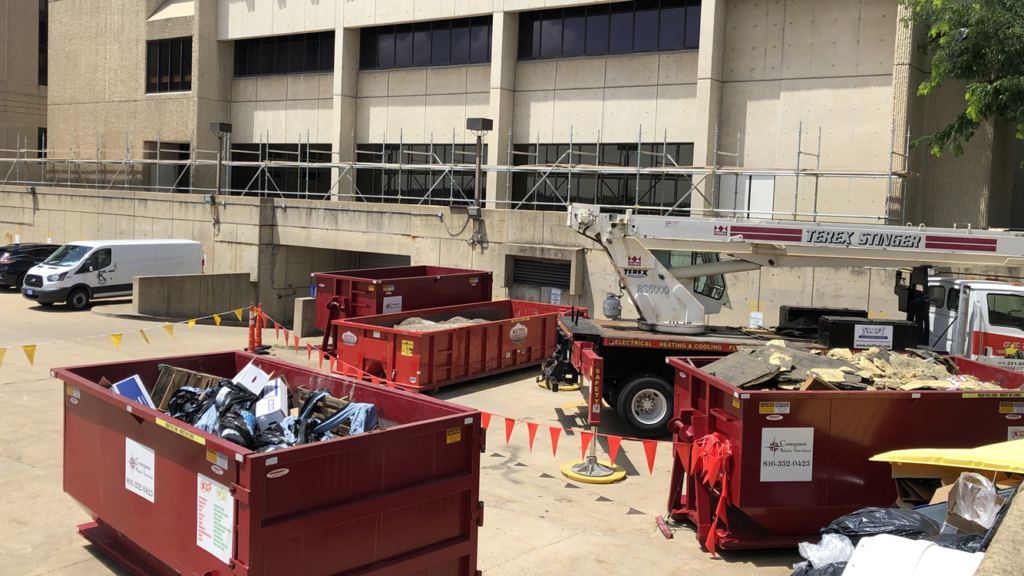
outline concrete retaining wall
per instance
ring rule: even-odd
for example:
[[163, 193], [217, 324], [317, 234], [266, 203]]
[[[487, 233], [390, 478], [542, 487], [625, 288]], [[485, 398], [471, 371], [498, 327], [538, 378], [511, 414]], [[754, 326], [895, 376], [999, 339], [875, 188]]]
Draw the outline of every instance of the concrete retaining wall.
[[254, 301], [255, 286], [248, 273], [226, 273], [168, 276], [145, 276], [135, 277], [133, 281], [134, 296], [133, 303], [133, 313], [162, 318], [175, 318], [186, 319], [202, 317], [247, 307]]
[[[34, 196], [21, 187], [0, 187], [0, 236], [8, 241], [61, 243], [83, 239], [180, 238], [202, 241], [207, 257], [207, 276], [243, 276], [255, 283], [255, 296], [269, 316], [290, 326], [294, 318], [294, 299], [309, 296], [310, 272], [345, 269], [353, 266], [351, 254], [361, 252], [408, 255], [413, 265], [437, 265], [493, 271], [495, 298], [515, 297], [540, 301], [550, 300], [550, 288], [516, 284], [510, 279], [509, 259], [517, 256], [570, 262], [573, 267], [573, 289], [561, 295], [561, 304], [588, 307], [596, 317], [606, 293], [615, 290], [618, 281], [605, 253], [566, 226], [564, 212], [484, 209], [482, 219], [469, 223], [465, 214], [454, 214], [446, 207], [223, 197], [214, 205], [205, 204], [201, 195], [188, 195], [38, 187]], [[894, 273], [884, 269], [767, 269], [728, 276], [731, 308], [707, 319], [709, 324], [746, 325], [751, 310], [762, 309], [766, 326], [776, 324], [780, 304], [859, 307], [878, 317], [900, 318], [892, 290]], [[246, 305], [255, 298], [251, 290], [225, 304], [203, 313], [214, 313]], [[634, 317], [627, 299], [623, 300], [624, 316]], [[195, 310], [182, 316], [196, 317]]]

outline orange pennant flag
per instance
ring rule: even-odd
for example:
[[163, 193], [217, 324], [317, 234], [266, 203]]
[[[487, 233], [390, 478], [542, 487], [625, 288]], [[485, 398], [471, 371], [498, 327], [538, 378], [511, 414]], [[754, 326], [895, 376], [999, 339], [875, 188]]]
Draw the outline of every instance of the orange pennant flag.
[[280, 337], [280, 326], [275, 320], [274, 324], [275, 332], [275, 339], [279, 339]]
[[516, 421], [509, 418], [505, 418], [506, 440], [506, 444], [509, 444], [510, 438], [512, 432]]
[[594, 433], [585, 432], [581, 432], [582, 460], [586, 460], [586, 456], [587, 450], [594, 436]]
[[311, 344], [307, 342], [307, 360], [311, 360], [311, 356], [313, 348]]
[[551, 436], [552, 449], [553, 455], [557, 456], [557, 447], [559, 439], [562, 429], [553, 427], [549, 427], [549, 431]]
[[325, 355], [323, 351], [319, 351], [319, 369], [322, 370]]
[[145, 330], [139, 330], [140, 334], [147, 344], [150, 344], [150, 342], [144, 331]]
[[169, 325], [165, 325], [162, 327], [172, 338], [176, 339], [176, 338], [173, 333], [174, 326], [175, 325], [171, 324]]
[[282, 328], [283, 333], [284, 331], [284, 336], [285, 346], [289, 346], [288, 345], [290, 341], [290, 333], [286, 328]]
[[346, 363], [339, 361], [338, 362], [341, 367], [341, 371], [343, 375], [347, 377], [350, 375], [349, 372], [349, 365]]
[[297, 334], [293, 334], [294, 339], [295, 351], [297, 354], [299, 347], [299, 338]]
[[27, 345], [22, 347], [24, 352], [30, 363], [30, 365], [34, 365], [34, 357], [36, 349], [36, 345]]
[[610, 436], [606, 436], [608, 441], [610, 461], [611, 464], [614, 465], [617, 453], [619, 449], [622, 438], [617, 436]]
[[537, 423], [527, 422], [528, 431], [529, 437], [529, 448], [531, 453], [534, 442], [535, 436], [539, 426]]
[[110, 337], [116, 349], [120, 344], [123, 337], [123, 333], [119, 333], [117, 334], [111, 334]]
[[653, 475], [653, 469], [658, 445], [658, 441], [648, 440], [644, 440], [643, 442], [650, 473]]
[[482, 428], [487, 429], [489, 425], [491, 417], [491, 414], [486, 412], [481, 412], [481, 416]]
[[336, 365], [336, 361], [334, 357], [329, 357], [329, 367], [331, 372], [334, 373], [335, 371]]

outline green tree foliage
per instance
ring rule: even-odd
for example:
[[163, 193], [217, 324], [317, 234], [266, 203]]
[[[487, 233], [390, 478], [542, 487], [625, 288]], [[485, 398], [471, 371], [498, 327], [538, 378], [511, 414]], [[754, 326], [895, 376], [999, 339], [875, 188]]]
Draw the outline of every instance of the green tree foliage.
[[1024, 0], [976, 0], [969, 2], [954, 0], [899, 0], [912, 11], [912, 24], [927, 26], [927, 40], [920, 46], [931, 58], [931, 77], [920, 85], [917, 95], [926, 96], [936, 91], [944, 80], [961, 80], [967, 82], [966, 105], [951, 123], [940, 130], [917, 141], [930, 147], [932, 154], [938, 156], [948, 149], [958, 156], [963, 153], [963, 144], [970, 140], [982, 123], [991, 119], [998, 123], [1011, 123], [1017, 127], [1017, 138], [1024, 139]]

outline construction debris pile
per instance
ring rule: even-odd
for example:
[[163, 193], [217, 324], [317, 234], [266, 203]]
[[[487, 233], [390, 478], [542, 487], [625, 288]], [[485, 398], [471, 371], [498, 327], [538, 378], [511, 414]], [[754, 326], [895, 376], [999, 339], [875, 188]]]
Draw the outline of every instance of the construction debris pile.
[[413, 332], [426, 332], [458, 327], [468, 325], [487, 323], [488, 320], [478, 318], [474, 319], [468, 319], [460, 316], [456, 316], [446, 320], [437, 322], [418, 317], [410, 317], [393, 327]]
[[821, 350], [802, 348], [781, 340], [773, 340], [764, 346], [742, 347], [738, 352], [707, 365], [703, 369], [721, 379], [740, 388], [757, 390], [1001, 390], [999, 386], [962, 373], [951, 360], [927, 351], [907, 350], [907, 354], [893, 353], [875, 348], [859, 352], [839, 347], [823, 354]]

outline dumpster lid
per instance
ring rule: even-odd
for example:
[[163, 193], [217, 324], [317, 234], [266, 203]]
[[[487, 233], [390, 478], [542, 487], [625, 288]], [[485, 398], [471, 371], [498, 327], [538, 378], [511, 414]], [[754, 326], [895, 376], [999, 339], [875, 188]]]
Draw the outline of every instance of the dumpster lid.
[[970, 449], [936, 449], [930, 448], [899, 450], [882, 453], [871, 458], [872, 461], [883, 461], [893, 463], [912, 463], [1017, 473], [1024, 473], [1024, 442], [1014, 440]]

